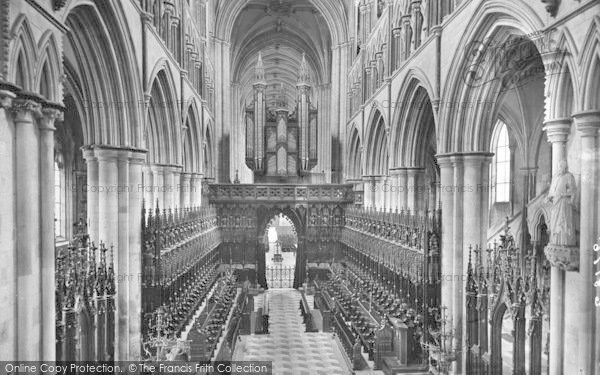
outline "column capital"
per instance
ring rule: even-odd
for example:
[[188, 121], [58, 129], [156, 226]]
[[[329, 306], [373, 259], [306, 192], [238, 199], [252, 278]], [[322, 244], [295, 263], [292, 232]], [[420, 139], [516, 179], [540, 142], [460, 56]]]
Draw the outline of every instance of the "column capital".
[[425, 168], [419, 167], [410, 167], [405, 169], [409, 177], [415, 176], [419, 174], [420, 173], [425, 172]]
[[58, 107], [58, 105], [53, 105], [49, 106], [44, 106], [41, 111], [41, 115], [40, 120], [38, 124], [40, 130], [52, 131], [56, 130], [54, 125], [56, 120], [63, 120], [63, 115], [64, 109]]
[[33, 122], [34, 118], [38, 118], [42, 116], [42, 112], [41, 111], [42, 107], [39, 101], [26, 97], [18, 97], [12, 101], [10, 110], [13, 114], [15, 122]]
[[545, 120], [543, 130], [547, 133], [548, 141], [552, 143], [557, 142], [566, 142], [568, 138], [570, 131], [572, 120], [571, 118], [563, 118], [559, 119], [555, 119], [546, 121]]
[[484, 151], [474, 151], [470, 152], [459, 152], [439, 154], [435, 155], [439, 165], [444, 164], [449, 164], [466, 161], [471, 162], [486, 162], [490, 161], [494, 154], [490, 152]]
[[406, 167], [395, 167], [389, 169], [389, 173], [392, 175], [407, 175], [407, 172], [408, 168]]
[[0, 89], [0, 108], [8, 109], [11, 108], [13, 99], [16, 98], [16, 94], [13, 92], [8, 90]]
[[116, 161], [122, 158], [124, 157], [122, 156], [127, 156], [127, 150], [124, 155], [123, 151], [109, 148], [94, 148], [94, 153], [98, 161]]
[[370, 182], [378, 182], [382, 181], [384, 176], [382, 175], [362, 175], [363, 181]]
[[147, 150], [131, 150], [130, 153], [129, 157], [131, 165], [132, 164], [144, 164], [146, 161]]
[[87, 145], [88, 146], [83, 146], [80, 148], [82, 152], [83, 156], [83, 158], [87, 161], [92, 161], [96, 160], [96, 156], [95, 156], [93, 148], [91, 146]]
[[600, 110], [590, 110], [588, 111], [584, 111], [573, 114], [573, 118], [578, 130], [578, 131], [582, 133], [582, 137], [596, 137], [600, 128]]
[[436, 154], [435, 157], [440, 168], [451, 168], [453, 165], [452, 160], [452, 156], [455, 154]]
[[482, 164], [491, 162], [492, 158], [494, 154], [490, 152], [475, 152], [471, 153], [465, 153], [461, 155], [462, 160], [464, 164], [474, 165], [475, 164]]

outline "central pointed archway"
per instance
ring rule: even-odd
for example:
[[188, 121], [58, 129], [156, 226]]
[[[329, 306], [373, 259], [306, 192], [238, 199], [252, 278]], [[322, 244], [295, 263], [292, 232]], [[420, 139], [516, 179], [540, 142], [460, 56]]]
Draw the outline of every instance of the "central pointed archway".
[[[257, 250], [258, 276], [258, 281], [264, 288], [282, 288], [287, 287], [298, 288], [304, 280], [306, 263], [304, 247], [304, 222], [296, 209], [289, 207], [271, 207], [273, 208], [260, 207], [257, 214], [259, 224], [257, 228], [258, 235], [261, 240]], [[288, 234], [292, 237], [293, 241], [294, 249], [287, 249], [292, 251], [287, 251], [288, 255], [283, 255], [284, 251], [279, 250], [279, 256], [275, 256], [277, 246], [282, 246], [275, 243], [270, 249], [269, 238], [269, 228], [273, 228], [279, 226], [281, 232], [285, 227], [290, 228]]]
[[265, 275], [267, 287], [271, 289], [288, 288], [292, 288], [294, 284], [295, 269], [298, 246], [298, 238], [296, 230], [291, 220], [285, 214], [281, 213], [271, 218], [265, 229], [265, 235], [263, 239], [264, 247], [266, 253], [265, 258]]

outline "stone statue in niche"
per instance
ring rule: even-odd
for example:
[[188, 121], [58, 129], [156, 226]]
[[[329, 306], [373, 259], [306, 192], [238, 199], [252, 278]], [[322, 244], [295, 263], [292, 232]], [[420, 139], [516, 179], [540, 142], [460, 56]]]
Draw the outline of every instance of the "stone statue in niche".
[[568, 271], [575, 271], [579, 269], [579, 250], [577, 246], [576, 220], [577, 204], [577, 188], [574, 177], [568, 170], [567, 161], [563, 159], [559, 163], [559, 171], [553, 176], [552, 181], [548, 194], [547, 201], [551, 204], [550, 219], [550, 240], [545, 249], [545, 254], [552, 265], [559, 267]]

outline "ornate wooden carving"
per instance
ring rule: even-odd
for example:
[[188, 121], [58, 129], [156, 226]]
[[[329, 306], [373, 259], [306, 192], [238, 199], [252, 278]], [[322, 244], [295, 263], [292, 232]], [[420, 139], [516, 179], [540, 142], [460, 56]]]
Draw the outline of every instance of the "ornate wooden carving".
[[[538, 277], [538, 266], [534, 257], [522, 267], [521, 252], [516, 246], [515, 242], [507, 227], [505, 233], [500, 238], [500, 243], [488, 250], [487, 261], [483, 262], [483, 251], [479, 248], [475, 248], [475, 260], [469, 259], [466, 290], [467, 296], [466, 306], [467, 310], [467, 372], [486, 374], [502, 374], [502, 325], [506, 313], [510, 314], [513, 324], [512, 368], [514, 374], [525, 374], [528, 365], [530, 374], [537, 374], [541, 373], [542, 332], [542, 319], [547, 310], [543, 301], [548, 293], [545, 277]], [[526, 351], [530, 352], [529, 363], [526, 363], [525, 356]], [[525, 313], [528, 308], [532, 311], [529, 317]], [[479, 342], [473, 342], [476, 336]], [[488, 329], [490, 334], [488, 343]], [[529, 323], [529, 332], [526, 331]]]

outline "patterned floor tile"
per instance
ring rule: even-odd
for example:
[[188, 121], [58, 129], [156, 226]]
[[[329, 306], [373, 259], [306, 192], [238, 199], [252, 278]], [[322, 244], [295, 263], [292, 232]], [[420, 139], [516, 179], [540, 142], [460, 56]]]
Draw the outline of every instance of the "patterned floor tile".
[[273, 289], [268, 291], [270, 330], [270, 335], [259, 335], [243, 336], [241, 344], [236, 350], [234, 359], [239, 361], [264, 360], [273, 360], [273, 375], [311, 375], [315, 374], [338, 375], [346, 375], [350, 373], [338, 349], [334, 347], [336, 344], [329, 333], [306, 333], [298, 307], [301, 296], [299, 291], [291, 289]]

